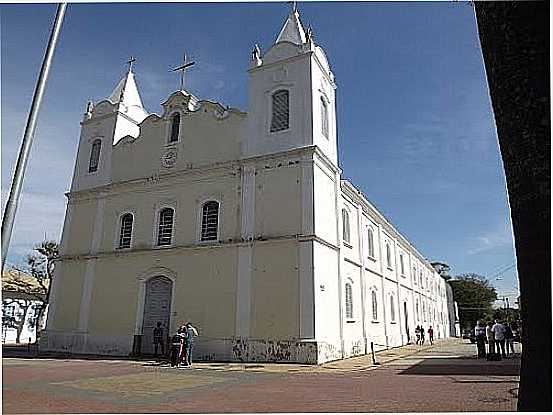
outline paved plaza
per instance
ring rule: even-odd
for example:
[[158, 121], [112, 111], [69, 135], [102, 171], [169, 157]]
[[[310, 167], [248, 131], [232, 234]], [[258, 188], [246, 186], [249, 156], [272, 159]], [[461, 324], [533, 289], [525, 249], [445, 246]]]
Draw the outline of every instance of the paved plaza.
[[515, 411], [520, 362], [519, 358], [505, 359], [499, 362], [489, 362], [475, 358], [475, 346], [464, 340], [455, 339], [440, 342], [433, 346], [409, 346], [384, 351], [377, 354], [378, 365], [373, 365], [370, 356], [365, 356], [322, 365], [197, 363], [192, 369], [174, 369], [161, 362], [154, 361], [30, 358], [3, 358], [3, 413], [156, 413], [291, 412], [434, 412], [457, 411]]

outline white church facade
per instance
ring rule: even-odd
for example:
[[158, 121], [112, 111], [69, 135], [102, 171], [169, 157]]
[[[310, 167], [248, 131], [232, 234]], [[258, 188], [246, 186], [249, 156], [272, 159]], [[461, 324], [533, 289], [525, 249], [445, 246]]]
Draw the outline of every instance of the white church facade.
[[413, 339], [415, 326], [433, 327], [436, 339], [450, 336], [446, 284], [429, 263], [351, 183], [342, 179], [337, 157], [335, 80], [324, 52], [303, 28], [296, 10], [291, 11], [275, 43], [263, 54], [255, 46], [249, 72], [249, 111], [245, 112], [200, 99], [183, 89], [173, 93], [163, 104], [162, 115], [149, 114], [143, 107], [131, 67], [108, 99], [86, 107], [61, 241], [61, 258], [56, 267], [46, 329], [40, 341], [43, 350], [112, 355], [152, 353], [152, 330], [159, 320], [171, 335], [182, 322], [190, 321], [200, 330], [194, 353], [196, 359], [230, 361], [284, 361], [316, 364], [370, 352], [371, 341], [377, 349], [404, 345]]

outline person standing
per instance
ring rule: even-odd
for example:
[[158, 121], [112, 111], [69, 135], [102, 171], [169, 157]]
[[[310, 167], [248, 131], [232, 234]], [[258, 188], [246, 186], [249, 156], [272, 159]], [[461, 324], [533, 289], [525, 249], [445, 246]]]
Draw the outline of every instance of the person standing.
[[489, 323], [486, 328], [486, 336], [488, 344], [488, 355], [492, 355], [495, 354], [495, 343], [494, 334], [492, 330], [492, 322], [489, 322]]
[[171, 339], [171, 355], [170, 353], [171, 361], [171, 367], [176, 367], [179, 363], [179, 359], [182, 347], [183, 337], [183, 336], [178, 333], [176, 333]]
[[486, 340], [486, 327], [479, 322], [478, 320], [474, 330], [475, 334], [477, 348], [477, 352], [478, 358], [485, 358], [486, 356], [485, 344]]
[[512, 356], [513, 355], [515, 354], [513, 342], [514, 342], [514, 336], [511, 325], [512, 324], [508, 323], [504, 325], [505, 329], [504, 337], [505, 339], [505, 343], [506, 355], [508, 356], [510, 352]]
[[161, 348], [161, 351], [162, 357], [165, 353], [164, 349], [163, 332], [162, 323], [158, 321], [157, 324], [156, 329], [155, 327], [153, 331], [154, 353], [157, 358], [158, 354], [158, 346], [162, 347]]
[[429, 339], [430, 345], [433, 345], [434, 337], [434, 331], [431, 325], [428, 330]]
[[421, 326], [417, 325], [415, 330], [416, 340], [416, 345], [419, 345], [420, 341], [420, 327]]
[[423, 326], [421, 324], [420, 329], [420, 334], [421, 338], [420, 343], [422, 345], [424, 345], [425, 339], [425, 331]]
[[196, 328], [192, 326], [191, 322], [187, 322], [185, 326], [186, 332], [185, 331], [186, 345], [186, 361], [185, 365], [190, 367], [192, 363], [192, 351], [194, 342], [194, 338], [198, 336], [198, 332]]
[[495, 320], [495, 324], [492, 326], [492, 330], [494, 334], [495, 343], [496, 345], [496, 349], [497, 353], [501, 353], [501, 355], [504, 359], [506, 357], [505, 350], [505, 329], [504, 325], [497, 320]]

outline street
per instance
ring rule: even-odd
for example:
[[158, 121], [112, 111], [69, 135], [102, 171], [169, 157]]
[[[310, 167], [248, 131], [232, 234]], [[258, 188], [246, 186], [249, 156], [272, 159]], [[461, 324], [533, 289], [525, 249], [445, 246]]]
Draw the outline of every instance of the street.
[[291, 412], [384, 412], [515, 411], [520, 361], [518, 357], [491, 363], [475, 357], [475, 347], [466, 340], [454, 339], [440, 342], [433, 346], [410, 346], [384, 351], [377, 354], [378, 366], [372, 365], [370, 355], [321, 365], [198, 363], [191, 369], [175, 369], [155, 361], [18, 358], [3, 358], [3, 412], [8, 413], [152, 413]]

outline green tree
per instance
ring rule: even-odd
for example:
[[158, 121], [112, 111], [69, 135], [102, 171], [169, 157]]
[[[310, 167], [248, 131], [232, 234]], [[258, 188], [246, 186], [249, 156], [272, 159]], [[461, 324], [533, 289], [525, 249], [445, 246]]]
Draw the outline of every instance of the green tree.
[[460, 324], [462, 328], [473, 328], [477, 320], [491, 320], [493, 317], [493, 311], [492, 304], [497, 298], [497, 294], [495, 290], [483, 276], [472, 273], [468, 273], [459, 275], [449, 281], [453, 291], [453, 296], [458, 305]]

